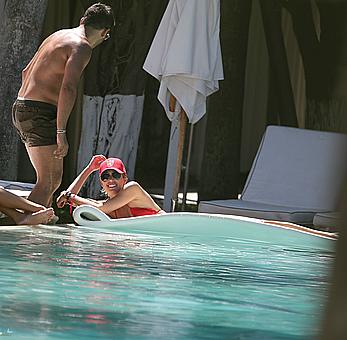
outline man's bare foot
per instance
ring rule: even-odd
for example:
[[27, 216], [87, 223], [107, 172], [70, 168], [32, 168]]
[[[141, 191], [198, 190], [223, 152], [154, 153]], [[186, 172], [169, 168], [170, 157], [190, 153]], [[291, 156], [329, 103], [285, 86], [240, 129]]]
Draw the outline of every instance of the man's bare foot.
[[55, 216], [54, 214], [54, 210], [51, 208], [46, 208], [48, 209], [43, 209], [37, 212], [25, 215], [24, 219], [20, 221], [16, 221], [18, 225], [29, 225], [46, 224]]

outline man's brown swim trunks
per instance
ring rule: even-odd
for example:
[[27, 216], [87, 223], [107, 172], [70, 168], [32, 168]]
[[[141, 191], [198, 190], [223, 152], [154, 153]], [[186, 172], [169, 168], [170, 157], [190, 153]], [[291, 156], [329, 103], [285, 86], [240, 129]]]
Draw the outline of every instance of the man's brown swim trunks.
[[55, 105], [38, 101], [23, 99], [17, 99], [13, 105], [12, 112], [12, 117], [13, 123], [23, 143], [30, 147], [52, 145], [56, 144], [56, 126], [57, 110]]

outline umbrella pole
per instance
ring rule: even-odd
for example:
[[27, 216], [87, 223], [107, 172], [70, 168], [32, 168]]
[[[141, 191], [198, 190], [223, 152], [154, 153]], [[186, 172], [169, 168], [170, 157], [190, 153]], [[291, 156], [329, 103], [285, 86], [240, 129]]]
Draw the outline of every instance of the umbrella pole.
[[175, 204], [177, 200], [179, 188], [182, 165], [183, 150], [184, 144], [185, 134], [187, 123], [187, 118], [186, 114], [182, 108], [177, 118], [172, 121], [171, 126], [169, 146], [167, 163], [165, 181], [163, 210], [167, 212], [171, 212], [175, 210]]
[[187, 157], [185, 171], [184, 180], [183, 193], [182, 206], [182, 210], [184, 210], [186, 206], [187, 195], [189, 178], [190, 163], [191, 157], [192, 144], [193, 140], [193, 135], [194, 125], [190, 123], [189, 145], [188, 143]]

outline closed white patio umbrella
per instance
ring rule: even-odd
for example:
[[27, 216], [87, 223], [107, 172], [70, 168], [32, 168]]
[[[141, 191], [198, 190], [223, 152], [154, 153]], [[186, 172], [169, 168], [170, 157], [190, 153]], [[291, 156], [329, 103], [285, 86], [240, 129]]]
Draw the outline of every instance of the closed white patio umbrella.
[[158, 98], [163, 106], [168, 118], [172, 121], [164, 194], [164, 210], [172, 211], [172, 201], [176, 199], [177, 195], [184, 137], [186, 119], [193, 124], [200, 120], [206, 112], [206, 97], [219, 89], [218, 81], [223, 79], [223, 69], [221, 55], [219, 34], [220, 10], [220, 0], [170, 0], [154, 38], [146, 59], [143, 68], [160, 82]]

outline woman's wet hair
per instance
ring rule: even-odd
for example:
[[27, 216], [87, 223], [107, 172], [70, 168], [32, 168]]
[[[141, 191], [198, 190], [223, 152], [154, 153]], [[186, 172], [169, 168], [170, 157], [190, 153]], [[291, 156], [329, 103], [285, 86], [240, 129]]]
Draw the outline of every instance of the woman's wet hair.
[[115, 25], [115, 21], [112, 9], [110, 6], [100, 3], [96, 3], [89, 7], [85, 12], [82, 18], [82, 21], [85, 26], [89, 26], [95, 29], [111, 29]]
[[100, 191], [99, 196], [100, 199], [108, 199], [109, 197], [106, 191], [102, 188]]

